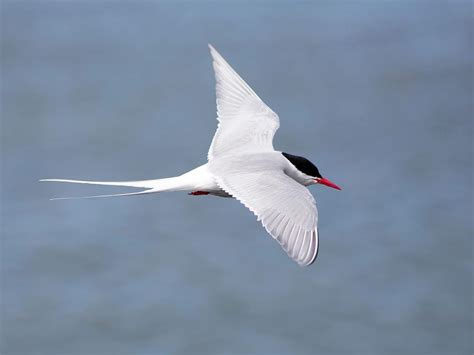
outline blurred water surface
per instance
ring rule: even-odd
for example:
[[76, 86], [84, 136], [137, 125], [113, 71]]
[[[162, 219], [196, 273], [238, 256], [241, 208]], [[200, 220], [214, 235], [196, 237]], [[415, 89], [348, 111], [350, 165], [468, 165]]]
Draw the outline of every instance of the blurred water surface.
[[[299, 2], [261, 3], [234, 2], [225, 6], [216, 2], [2, 1], [2, 355], [205, 354], [472, 354], [472, 329], [472, 27], [470, 1]], [[205, 162], [207, 150], [216, 128], [214, 82], [207, 46], [210, 41], [281, 118], [281, 128], [275, 138], [275, 148], [311, 158], [323, 174], [343, 187], [342, 192], [319, 187], [311, 187], [320, 208], [321, 247], [317, 262], [309, 268], [298, 267], [265, 232], [250, 212], [234, 200], [166, 193], [142, 197], [48, 202], [49, 197], [124, 191], [112, 188], [38, 183], [39, 178], [51, 177], [128, 180], [173, 176]]]

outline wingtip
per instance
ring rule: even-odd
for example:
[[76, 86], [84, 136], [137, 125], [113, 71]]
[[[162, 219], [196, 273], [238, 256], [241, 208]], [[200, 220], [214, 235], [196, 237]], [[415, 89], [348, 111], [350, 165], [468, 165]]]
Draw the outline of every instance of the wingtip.
[[219, 57], [219, 52], [211, 45], [213, 44], [208, 43], [208, 47], [211, 55], [213, 58], [214, 60], [217, 57]]
[[224, 58], [222, 56], [217, 50], [216, 48], [209, 43], [208, 45], [210, 52], [211, 55], [214, 62], [226, 62]]

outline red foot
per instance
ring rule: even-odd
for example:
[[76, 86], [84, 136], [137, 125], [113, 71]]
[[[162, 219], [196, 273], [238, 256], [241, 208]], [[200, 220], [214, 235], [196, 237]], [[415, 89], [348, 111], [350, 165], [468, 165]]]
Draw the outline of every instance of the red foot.
[[210, 192], [198, 191], [192, 191], [194, 192], [190, 192], [189, 195], [197, 196], [200, 195], [208, 195], [209, 193]]

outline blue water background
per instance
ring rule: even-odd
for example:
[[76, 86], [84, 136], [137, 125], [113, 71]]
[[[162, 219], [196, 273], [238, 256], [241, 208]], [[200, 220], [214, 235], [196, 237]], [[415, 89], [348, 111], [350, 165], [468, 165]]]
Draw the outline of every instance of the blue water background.
[[[2, 355], [297, 354], [411, 354], [472, 354], [472, 190], [472, 6], [470, 1], [235, 2], [83, 1], [2, 1], [2, 38], [2, 224]], [[51, 202], [50, 197], [121, 192], [125, 189], [38, 183], [39, 178], [55, 177], [106, 180], [133, 180], [172, 176], [204, 163], [216, 125], [214, 81], [207, 44], [212, 43], [280, 117], [282, 125], [275, 138], [275, 148], [310, 158], [324, 175], [343, 187], [343, 192], [312, 186], [320, 212], [321, 249], [316, 264], [303, 269], [288, 258], [249, 212], [235, 200], [173, 193], [137, 197]]]

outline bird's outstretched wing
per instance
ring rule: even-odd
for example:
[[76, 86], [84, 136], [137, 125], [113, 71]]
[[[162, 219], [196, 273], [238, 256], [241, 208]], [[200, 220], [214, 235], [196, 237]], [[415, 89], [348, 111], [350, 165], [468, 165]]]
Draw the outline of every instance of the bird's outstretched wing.
[[256, 94], [245, 81], [241, 78], [215, 49], [209, 44], [210, 51], [213, 61], [216, 83], [216, 96], [218, 127], [208, 153], [208, 160], [229, 154], [238, 154], [243, 153], [273, 151], [272, 139], [279, 126], [279, 118]]
[[237, 199], [253, 212], [261, 222], [270, 235], [277, 240], [290, 257], [303, 266], [309, 265], [314, 262], [318, 249], [318, 239], [317, 222], [318, 216], [315, 201], [308, 189], [285, 174], [280, 161], [276, 153], [263, 154], [228, 156], [222, 159], [214, 159], [209, 162], [210, 170], [214, 175], [219, 186], [228, 193]]

